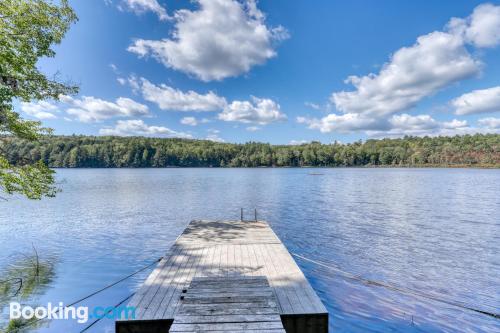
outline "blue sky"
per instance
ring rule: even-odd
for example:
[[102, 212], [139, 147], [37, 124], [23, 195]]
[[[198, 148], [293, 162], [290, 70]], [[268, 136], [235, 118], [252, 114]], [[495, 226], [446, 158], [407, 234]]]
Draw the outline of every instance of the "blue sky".
[[78, 83], [81, 88], [78, 96], [62, 96], [61, 102], [35, 102], [16, 105], [26, 118], [41, 120], [58, 134], [115, 135], [139, 135], [165, 137], [186, 137], [231, 142], [261, 141], [282, 144], [315, 140], [327, 143], [335, 141], [350, 142], [360, 139], [414, 135], [446, 135], [500, 132], [500, 2], [464, 1], [306, 1], [264, 0], [259, 1], [213, 0], [182, 1], [176, 0], [87, 0], [71, 2], [79, 18], [62, 43], [56, 47], [57, 57], [40, 61], [40, 66], [48, 75], [59, 71], [63, 78]]

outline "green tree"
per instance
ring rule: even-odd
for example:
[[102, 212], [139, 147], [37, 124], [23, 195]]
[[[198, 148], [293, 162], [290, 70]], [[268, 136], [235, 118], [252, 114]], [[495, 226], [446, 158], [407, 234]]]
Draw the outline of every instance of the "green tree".
[[[30, 141], [36, 141], [44, 134], [51, 133], [48, 129], [43, 128], [40, 122], [24, 120], [13, 110], [13, 101], [18, 100], [27, 102], [37, 100], [58, 99], [60, 95], [77, 93], [77, 87], [59, 81], [56, 74], [53, 78], [49, 78], [37, 68], [37, 62], [42, 57], [54, 57], [55, 53], [51, 46], [59, 44], [72, 23], [78, 19], [66, 0], [60, 0], [57, 4], [50, 1], [40, 0], [1, 0], [0, 5], [0, 136], [8, 135], [18, 137]], [[32, 199], [39, 199], [44, 196], [53, 196], [55, 192], [53, 173], [43, 162], [10, 164], [0, 146], [0, 190], [8, 194], [20, 193]]]

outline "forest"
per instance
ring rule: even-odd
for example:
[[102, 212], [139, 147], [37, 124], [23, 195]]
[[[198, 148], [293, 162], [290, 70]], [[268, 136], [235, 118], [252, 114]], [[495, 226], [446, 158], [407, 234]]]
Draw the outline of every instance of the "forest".
[[7, 136], [0, 137], [0, 151], [13, 165], [23, 165], [41, 160], [51, 168], [102, 168], [129, 167], [134, 168], [155, 167], [335, 167], [388, 166], [411, 166], [422, 167], [429, 166], [500, 167], [500, 134], [477, 134], [451, 137], [406, 137], [398, 139], [387, 139], [359, 141], [347, 144], [336, 143], [326, 144], [315, 142], [298, 145], [273, 145], [265, 143], [251, 142], [242, 144], [224, 143], [201, 140], [137, 137], [88, 136], [45, 136], [33, 142]]

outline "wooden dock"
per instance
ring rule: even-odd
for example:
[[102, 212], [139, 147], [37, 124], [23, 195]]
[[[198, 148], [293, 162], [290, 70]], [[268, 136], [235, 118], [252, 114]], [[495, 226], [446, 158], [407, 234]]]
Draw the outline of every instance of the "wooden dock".
[[127, 305], [136, 307], [135, 319], [121, 319], [116, 322], [116, 333], [217, 332], [258, 332], [317, 333], [328, 332], [328, 312], [285, 247], [267, 223], [263, 221], [215, 221], [197, 220], [190, 223]]

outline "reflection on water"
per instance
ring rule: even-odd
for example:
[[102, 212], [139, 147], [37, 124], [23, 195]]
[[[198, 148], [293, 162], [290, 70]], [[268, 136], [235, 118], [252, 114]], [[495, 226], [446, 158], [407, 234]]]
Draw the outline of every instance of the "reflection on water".
[[[162, 255], [191, 219], [239, 218], [240, 208], [258, 208], [259, 216], [266, 219], [291, 251], [335, 265], [343, 270], [371, 279], [467, 303], [475, 307], [498, 311], [500, 307], [500, 238], [498, 212], [500, 208], [500, 171], [464, 169], [315, 169], [313, 173], [305, 169], [129, 169], [110, 170], [57, 170], [63, 191], [56, 198], [35, 202], [19, 200], [0, 203], [0, 268], [5, 266], [14, 249], [29, 250], [33, 242], [41, 252], [55, 253], [58, 259], [53, 286], [36, 300], [42, 304], [51, 301], [69, 303], [139, 268]], [[498, 320], [483, 315], [346, 279], [327, 269], [296, 259], [330, 312], [330, 328], [332, 332], [385, 332], [392, 331], [425, 332], [494, 332], [500, 329]], [[88, 306], [109, 306], [124, 298], [140, 284], [149, 272], [145, 272], [83, 303]], [[39, 332], [70, 332], [84, 327], [74, 322], [54, 321], [47, 327], [40, 327]], [[93, 328], [94, 332], [113, 331], [112, 321], [102, 321]]]
[[[0, 307], [4, 309], [8, 308], [10, 302], [15, 302], [33, 307], [36, 307], [38, 298], [45, 293], [55, 279], [55, 259], [48, 256], [41, 257], [35, 247], [31, 253], [15, 253], [11, 255], [6, 267], [0, 273]], [[9, 320], [8, 311], [3, 311], [0, 321], [0, 332], [8, 333], [13, 332], [18, 332], [21, 328], [25, 332], [39, 328], [43, 322], [33, 318], [30, 320], [21, 318]]]

